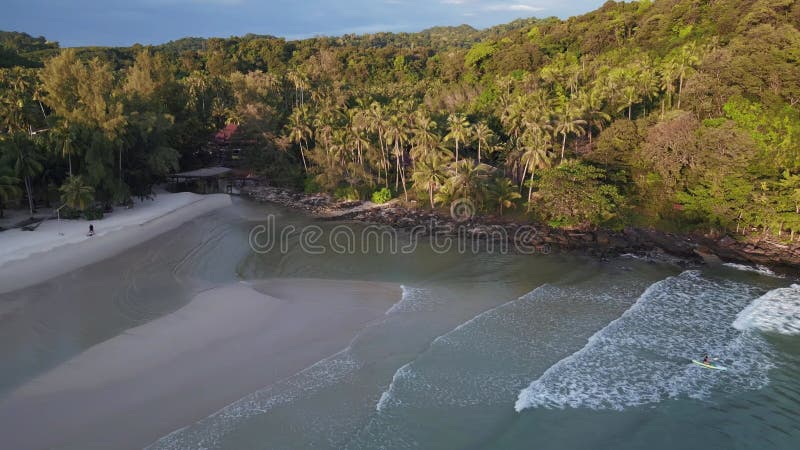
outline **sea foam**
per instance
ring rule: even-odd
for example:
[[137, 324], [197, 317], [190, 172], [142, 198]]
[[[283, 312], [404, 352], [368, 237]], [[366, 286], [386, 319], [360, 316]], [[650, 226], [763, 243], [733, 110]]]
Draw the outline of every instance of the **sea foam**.
[[800, 335], [800, 285], [795, 284], [790, 287], [775, 289], [752, 302], [749, 306], [739, 313], [733, 323], [734, 327], [740, 330], [757, 329], [761, 331], [787, 335]]
[[[735, 391], [760, 388], [768, 382], [767, 373], [770, 367], [769, 347], [765, 340], [755, 333], [738, 330], [730, 326], [736, 316], [758, 293], [757, 289], [744, 284], [727, 281], [715, 281], [704, 278], [696, 271], [686, 271], [679, 275], [656, 283], [649, 287], [629, 310], [591, 337], [583, 348], [552, 366], [520, 393], [515, 405], [517, 411], [535, 407], [558, 408], [622, 409], [680, 397], [707, 398], [715, 391]], [[705, 353], [722, 358], [722, 364], [730, 369], [726, 372], [705, 371], [691, 365], [690, 358], [697, 358]]]
[[777, 274], [767, 267], [762, 265], [751, 266], [743, 264], [735, 263], [725, 263], [724, 266], [739, 270], [744, 271], [752, 272], [767, 276], [778, 278], [785, 278], [781, 275]]

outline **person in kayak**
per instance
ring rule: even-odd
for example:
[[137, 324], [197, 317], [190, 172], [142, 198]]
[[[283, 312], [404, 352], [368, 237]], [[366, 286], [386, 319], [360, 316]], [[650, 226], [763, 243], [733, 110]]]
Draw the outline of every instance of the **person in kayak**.
[[717, 359], [716, 358], [712, 359], [711, 357], [710, 359], [707, 353], [702, 360], [703, 364], [714, 366], [712, 365], [715, 365], [711, 362]]

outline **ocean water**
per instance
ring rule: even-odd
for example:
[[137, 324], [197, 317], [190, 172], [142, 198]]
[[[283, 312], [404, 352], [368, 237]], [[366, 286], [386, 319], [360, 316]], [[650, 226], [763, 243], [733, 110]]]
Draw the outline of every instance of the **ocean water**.
[[[26, 290], [0, 296], [0, 396], [99, 342], [182, 307], [197, 290], [236, 280], [254, 280], [273, 277], [350, 279], [385, 281], [402, 284], [402, 299], [352, 338], [348, 346], [281, 381], [267, 385], [218, 410], [201, 412], [205, 418], [153, 440], [148, 449], [406, 448], [537, 448], [552, 449], [621, 448], [795, 448], [800, 440], [800, 285], [790, 277], [779, 278], [764, 268], [737, 265], [691, 268], [626, 257], [603, 261], [574, 255], [527, 255], [481, 251], [446, 251], [423, 241], [408, 255], [370, 249], [341, 253], [335, 243], [321, 241], [324, 252], [309, 253], [299, 236], [287, 238], [283, 251], [253, 252], [247, 242], [251, 230], [272, 215], [278, 228], [314, 226], [329, 234], [341, 225], [362, 232], [364, 225], [318, 221], [275, 207], [238, 202], [232, 207], [195, 220], [124, 255]], [[689, 363], [705, 353], [718, 357], [728, 372], [709, 371]], [[398, 234], [400, 244], [409, 244], [412, 236]]]

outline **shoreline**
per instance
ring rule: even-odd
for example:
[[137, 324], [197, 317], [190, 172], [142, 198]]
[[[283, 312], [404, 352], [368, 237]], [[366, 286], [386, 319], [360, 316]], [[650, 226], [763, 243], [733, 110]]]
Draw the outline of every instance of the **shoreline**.
[[[60, 222], [49, 220], [34, 231], [8, 230], [0, 233], [0, 294], [6, 293], [34, 285], [103, 260], [173, 229], [201, 215], [232, 204], [228, 194], [201, 195], [186, 193], [173, 194], [160, 194], [151, 202], [143, 202], [129, 210], [122, 209], [98, 221], [73, 220]], [[86, 229], [90, 223], [95, 224], [96, 234], [91, 237], [86, 236]]]
[[251, 393], [276, 383], [345, 348], [357, 334], [371, 323], [384, 317], [386, 311], [403, 297], [399, 286], [387, 283], [309, 279], [268, 279], [228, 284], [200, 292], [184, 308], [132, 329], [90, 348], [71, 359], [18, 387], [0, 402], [0, 435], [7, 436], [5, 444], [13, 448], [142, 448], [182, 427], [192, 424]]
[[423, 226], [425, 234], [442, 231], [455, 235], [454, 230], [460, 227], [466, 230], [466, 237], [485, 238], [500, 230], [512, 238], [521, 226], [535, 227], [536, 231], [533, 237], [528, 237], [524, 245], [533, 246], [540, 252], [545, 253], [552, 251], [581, 251], [591, 256], [603, 258], [628, 254], [656, 259], [668, 259], [676, 257], [688, 264], [719, 264], [725, 262], [768, 266], [783, 271], [797, 271], [800, 267], [800, 243], [789, 244], [773, 243], [765, 240], [749, 241], [739, 241], [727, 235], [717, 238], [705, 236], [698, 233], [680, 234], [630, 227], [620, 231], [602, 229], [585, 231], [556, 229], [546, 225], [502, 219], [489, 216], [476, 216], [465, 221], [457, 221], [438, 210], [405, 207], [397, 199], [381, 205], [367, 201], [337, 202], [328, 194], [306, 194], [283, 188], [264, 186], [256, 186], [243, 191], [243, 195], [256, 202], [271, 203], [306, 213], [314, 217], [327, 220], [344, 220], [389, 226], [398, 229], [410, 229]]

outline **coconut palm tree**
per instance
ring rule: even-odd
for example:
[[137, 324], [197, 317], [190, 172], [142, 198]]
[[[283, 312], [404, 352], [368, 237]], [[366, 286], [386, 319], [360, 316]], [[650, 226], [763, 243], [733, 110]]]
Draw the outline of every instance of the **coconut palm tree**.
[[524, 135], [522, 141], [522, 153], [520, 156], [521, 166], [525, 168], [524, 174], [529, 174], [528, 209], [530, 211], [533, 185], [533, 178], [536, 171], [540, 169], [550, 168], [552, 159], [548, 150], [551, 148], [550, 134], [532, 130]]
[[503, 216], [503, 210], [515, 207], [516, 205], [516, 200], [522, 198], [516, 186], [506, 177], [499, 176], [494, 178], [489, 186], [489, 195], [493, 202], [497, 203], [499, 210], [499, 214]]
[[70, 176], [60, 188], [61, 194], [61, 201], [71, 208], [78, 210], [84, 210], [94, 202], [94, 188], [84, 183], [84, 182], [81, 176]]
[[387, 144], [394, 147], [393, 153], [396, 161], [396, 171], [395, 190], [399, 189], [399, 183], [402, 182], [405, 200], [408, 201], [404, 169], [404, 147], [409, 138], [409, 131], [408, 126], [402, 116], [396, 114], [389, 117], [386, 132], [386, 136]]
[[0, 218], [3, 218], [4, 207], [7, 203], [18, 198], [21, 194], [21, 189], [18, 187], [20, 180], [12, 175], [11, 170], [2, 170], [0, 173]]
[[41, 162], [41, 157], [35, 144], [26, 133], [18, 132], [13, 134], [5, 143], [9, 148], [13, 159], [14, 169], [17, 177], [22, 178], [28, 199], [29, 211], [32, 218], [34, 211], [33, 186], [32, 178], [39, 174], [43, 169]]
[[447, 174], [444, 169], [446, 163], [452, 159], [452, 156], [447, 149], [441, 152], [431, 152], [428, 157], [421, 160], [416, 164], [412, 177], [415, 188], [419, 191], [425, 191], [428, 193], [431, 209], [435, 208], [435, 192], [446, 182]]
[[294, 90], [294, 105], [302, 107], [305, 105], [305, 91], [310, 89], [310, 84], [307, 77], [303, 73], [298, 70], [292, 70], [286, 74], [287, 79]]
[[386, 124], [386, 116], [383, 108], [379, 102], [372, 102], [365, 114], [367, 122], [367, 129], [377, 135], [381, 160], [385, 176], [386, 187], [389, 188], [389, 172], [388, 145], [385, 138]]
[[308, 168], [305, 153], [308, 149], [308, 140], [313, 134], [313, 132], [307, 124], [308, 109], [304, 107], [300, 107], [294, 109], [289, 117], [287, 128], [290, 141], [299, 145], [301, 157], [305, 171], [308, 172]]
[[447, 119], [448, 127], [448, 134], [445, 136], [445, 140], [449, 140], [455, 142], [455, 162], [458, 163], [459, 159], [459, 147], [460, 143], [466, 143], [470, 137], [470, 125], [466, 118], [462, 115], [453, 113], [449, 115]]
[[661, 102], [661, 116], [663, 117], [666, 108], [672, 108], [672, 98], [676, 91], [675, 83], [679, 76], [678, 72], [679, 68], [676, 62], [672, 60], [667, 60], [661, 63], [659, 72], [660, 78], [660, 89], [665, 92], [665, 95]]
[[575, 134], [579, 135], [584, 133], [583, 125], [587, 122], [580, 117], [581, 111], [575, 104], [573, 101], [569, 101], [560, 108], [557, 114], [556, 120], [555, 133], [563, 135], [562, 136], [561, 160], [563, 163], [567, 137], [570, 134]]
[[681, 109], [681, 96], [685, 78], [691, 68], [695, 67], [700, 61], [699, 52], [694, 41], [683, 46], [678, 53], [673, 59], [675, 63], [678, 77], [678, 95], [677, 108]]
[[611, 121], [611, 116], [602, 110], [602, 106], [603, 102], [600, 90], [596, 88], [579, 92], [576, 99], [578, 108], [582, 111], [583, 116], [587, 122], [587, 131], [590, 145], [592, 142], [593, 130], [602, 131], [606, 123]]
[[492, 172], [493, 168], [486, 164], [477, 164], [475, 160], [467, 159], [462, 159], [461, 161], [452, 163], [449, 167], [450, 171], [450, 175], [448, 182], [452, 187], [452, 193], [457, 194], [464, 198], [475, 200], [480, 200], [485, 181]]
[[411, 152], [412, 159], [415, 164], [417, 159], [426, 159], [428, 155], [436, 151], [440, 144], [440, 137], [436, 133], [436, 124], [424, 111], [417, 111], [413, 120], [413, 136], [411, 140], [412, 147]]
[[60, 154], [60, 156], [67, 158], [68, 164], [68, 172], [69, 176], [73, 176], [73, 172], [71, 156], [76, 152], [73, 143], [73, 136], [70, 127], [66, 121], [65, 121], [53, 129], [51, 137], [53, 143], [55, 147], [53, 152]]
[[[639, 98], [644, 101], [647, 102], [657, 95], [659, 82], [657, 71], [652, 66], [648, 59], [641, 63], [636, 84]], [[646, 103], [645, 104], [645, 115], [646, 113]]]
[[481, 162], [482, 148], [488, 148], [491, 142], [495, 136], [492, 130], [483, 122], [478, 122], [474, 127], [473, 131], [474, 137], [477, 143], [477, 160], [480, 165]]

